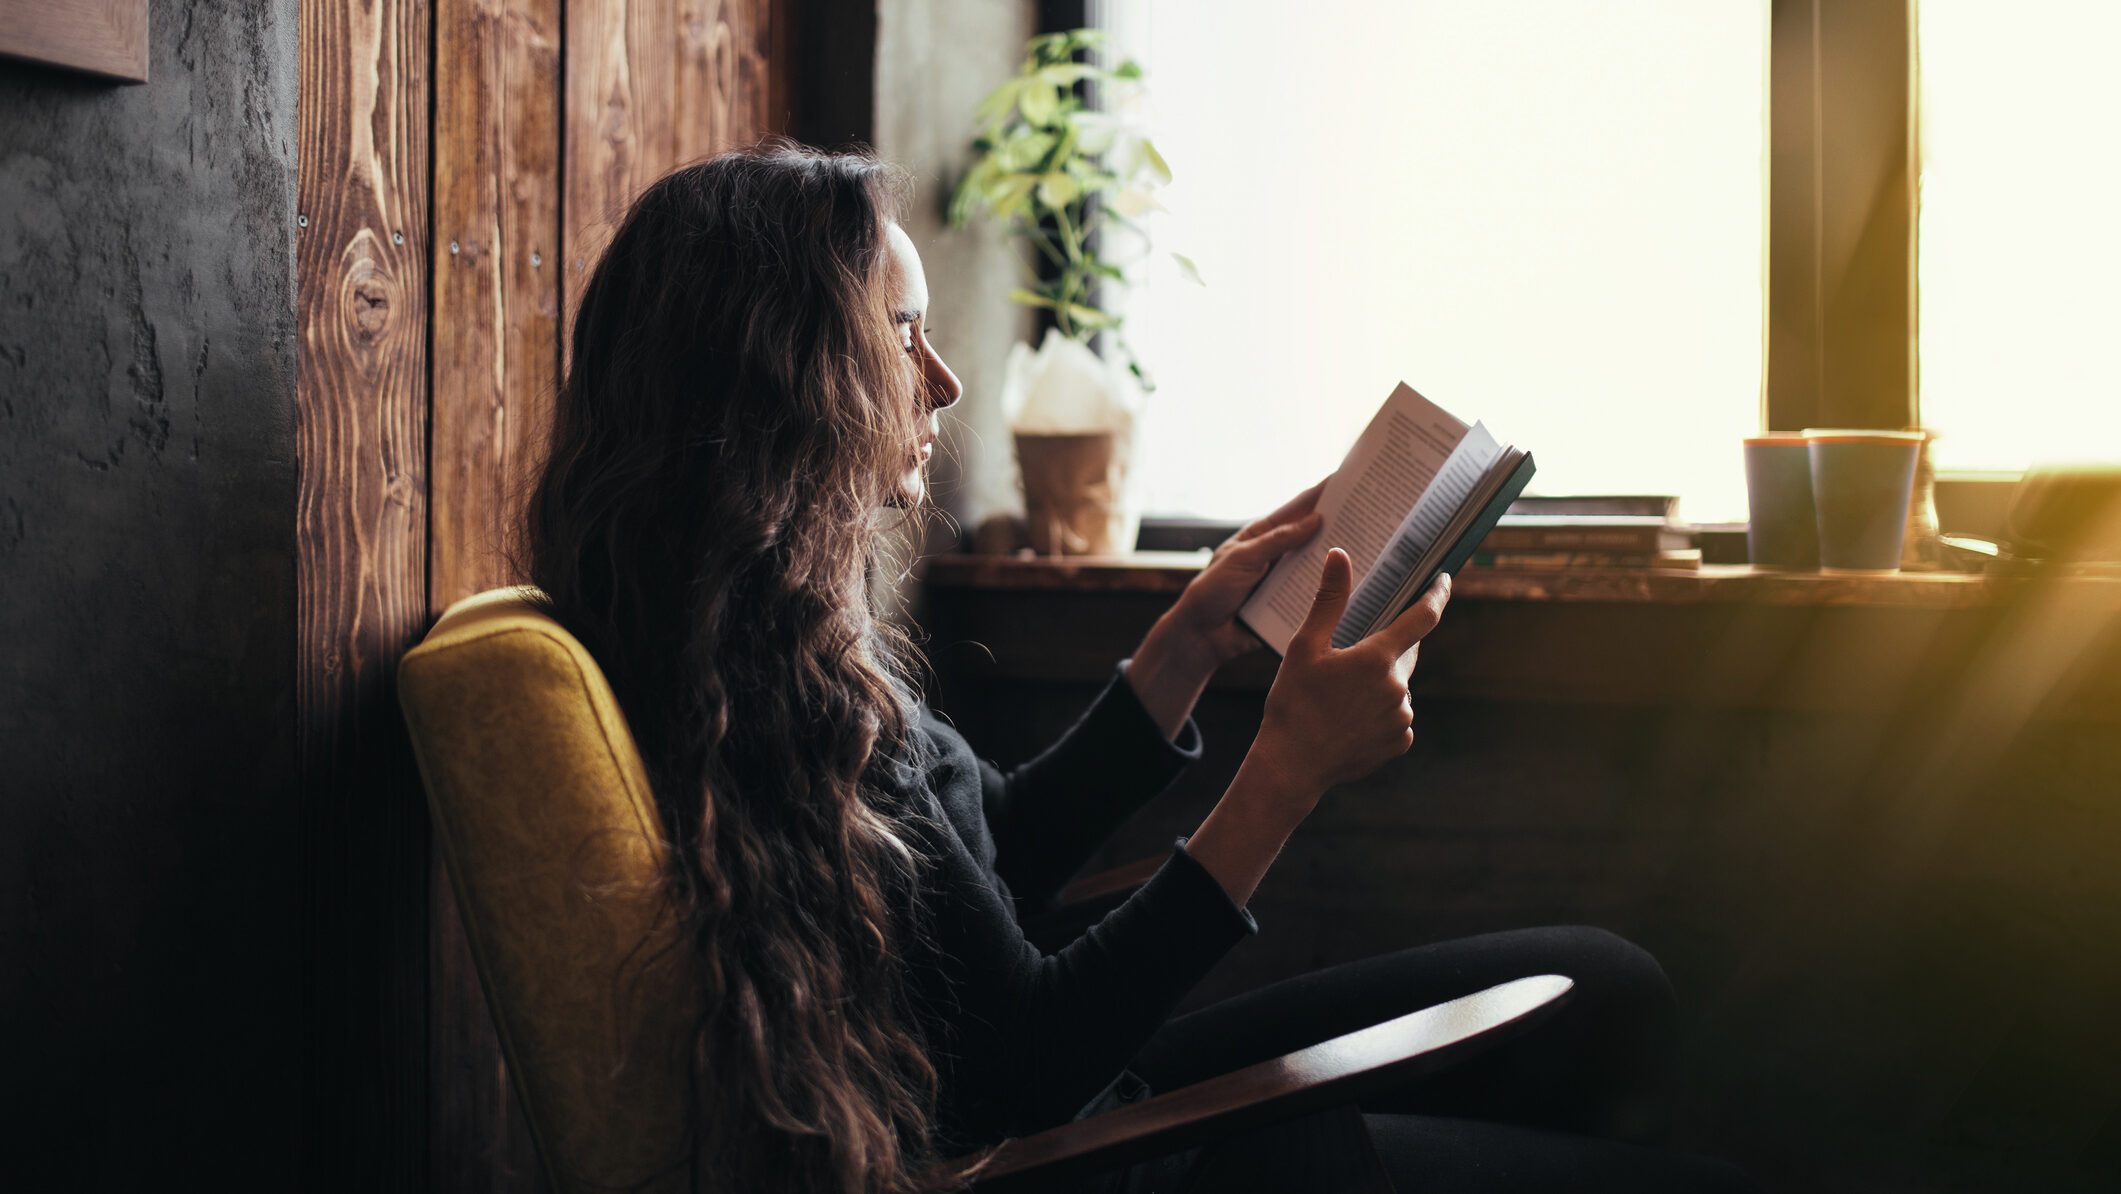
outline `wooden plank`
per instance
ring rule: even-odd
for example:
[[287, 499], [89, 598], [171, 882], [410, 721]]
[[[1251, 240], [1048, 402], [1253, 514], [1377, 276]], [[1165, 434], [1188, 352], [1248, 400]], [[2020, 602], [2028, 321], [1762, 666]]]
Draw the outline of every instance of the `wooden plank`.
[[570, 321], [588, 276], [632, 199], [649, 184], [685, 162], [755, 141], [786, 126], [778, 107], [787, 85], [777, 66], [785, 0], [583, 0], [566, 5], [565, 154], [564, 317]]
[[564, 144], [563, 181], [565, 223], [562, 246], [565, 264], [563, 316], [570, 324], [587, 279], [634, 196], [675, 162], [675, 54], [677, 26], [674, 7], [641, 0], [578, 0], [565, 6]]
[[149, 77], [147, 0], [0, 0], [0, 54], [80, 70], [126, 82], [145, 83]]
[[441, 0], [437, 12], [434, 340], [430, 610], [436, 614], [453, 601], [516, 579], [506, 560], [520, 516], [520, 500], [542, 455], [559, 377], [560, 7], [558, 0]]
[[302, 0], [297, 144], [298, 158], [298, 669], [295, 698], [301, 749], [309, 1040], [309, 1108], [303, 1152], [319, 1189], [416, 1189], [425, 1179], [427, 844], [425, 815], [392, 691], [397, 660], [424, 627], [426, 611], [429, 11], [419, 0], [382, 0], [366, 7]]
[[774, 5], [767, 0], [677, 0], [680, 39], [675, 71], [674, 152], [673, 166], [749, 144], [782, 126], [774, 106]]
[[[441, 0], [436, 9], [435, 240], [429, 614], [465, 596], [517, 579], [509, 560], [524, 495], [542, 455], [558, 381], [561, 28], [559, 0]], [[428, 1189], [542, 1192], [546, 1185], [520, 1101], [513, 1089], [441, 859], [431, 861]]]

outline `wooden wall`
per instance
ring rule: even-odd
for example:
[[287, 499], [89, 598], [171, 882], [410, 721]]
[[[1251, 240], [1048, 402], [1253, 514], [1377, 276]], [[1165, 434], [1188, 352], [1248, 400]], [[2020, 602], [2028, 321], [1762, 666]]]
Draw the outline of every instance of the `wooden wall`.
[[443, 873], [430, 856], [422, 796], [407, 757], [391, 685], [396, 660], [450, 602], [514, 579], [509, 539], [561, 373], [570, 310], [618, 216], [641, 187], [681, 163], [778, 133], [825, 145], [867, 140], [874, 4], [813, 0], [385, 0], [366, 7], [307, 0], [301, 5], [300, 188], [301, 654], [299, 691], [311, 897], [311, 1172], [321, 1185], [358, 1189], [538, 1189], [543, 1182], [512, 1098]]

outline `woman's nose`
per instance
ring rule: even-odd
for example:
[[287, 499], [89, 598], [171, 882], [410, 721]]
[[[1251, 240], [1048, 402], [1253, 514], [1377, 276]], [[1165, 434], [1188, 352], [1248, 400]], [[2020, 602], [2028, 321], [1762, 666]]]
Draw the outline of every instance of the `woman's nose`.
[[931, 410], [940, 410], [952, 406], [962, 397], [963, 387], [954, 373], [938, 354], [930, 350], [926, 366], [926, 378]]

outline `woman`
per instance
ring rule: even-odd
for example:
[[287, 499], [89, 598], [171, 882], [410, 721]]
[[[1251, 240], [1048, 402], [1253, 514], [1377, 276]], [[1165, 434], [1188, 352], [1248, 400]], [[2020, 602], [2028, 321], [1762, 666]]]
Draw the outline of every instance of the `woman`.
[[[1547, 931], [1447, 944], [1307, 977], [1167, 1023], [1182, 995], [1255, 924], [1242, 908], [1288, 836], [1332, 785], [1362, 776], [1412, 743], [1407, 685], [1419, 641], [1444, 612], [1447, 581], [1369, 641], [1340, 652], [1326, 642], [1351, 585], [1346, 555], [1331, 554], [1310, 620], [1279, 669], [1258, 739], [1223, 799], [1150, 882], [1074, 943], [1049, 956], [1024, 941], [1014, 910], [1044, 903], [1115, 825], [1199, 754], [1189, 711], [1214, 667], [1253, 645], [1232, 615], [1273, 561], [1317, 532], [1314, 488], [1226, 543], [1060, 744], [1004, 777], [918, 704], [901, 666], [910, 653], [875, 613], [869, 590], [884, 510], [918, 511], [942, 410], [961, 389], [926, 337], [927, 288], [916, 252], [893, 218], [893, 175], [873, 160], [786, 148], [729, 155], [673, 172], [636, 201], [586, 288], [529, 529], [531, 576], [608, 673], [648, 763], [704, 988], [697, 1051], [702, 1169], [750, 1189], [902, 1192], [933, 1183], [933, 1160], [1066, 1120], [1135, 1076], [1163, 1089], [1522, 974], [1558, 971], [1578, 978], [1579, 996], [1532, 1041], [1404, 1097], [1402, 1110], [1482, 1115], [1534, 1126], [1502, 1128], [1386, 1113], [1361, 1121], [1401, 1184], [1527, 1148], [1567, 1162], [1639, 1167], [1661, 1158], [1533, 1129], [1644, 1130], [1654, 1119], [1669, 1032], [1669, 995], [1653, 962], [1618, 940], [1588, 931]], [[1287, 1145], [1282, 1159], [1303, 1173], [1302, 1145]]]

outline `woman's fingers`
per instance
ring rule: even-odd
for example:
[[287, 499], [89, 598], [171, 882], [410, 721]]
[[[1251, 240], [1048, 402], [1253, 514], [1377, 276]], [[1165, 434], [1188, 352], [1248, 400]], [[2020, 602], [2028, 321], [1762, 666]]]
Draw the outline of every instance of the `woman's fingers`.
[[1300, 649], [1306, 654], [1318, 654], [1330, 648], [1332, 635], [1346, 607], [1352, 587], [1352, 570], [1349, 558], [1340, 548], [1329, 551], [1324, 562], [1313, 605], [1306, 618], [1291, 640], [1291, 654]]
[[1270, 529], [1234, 545], [1233, 551], [1247, 556], [1247, 564], [1261, 573], [1284, 555], [1308, 541], [1318, 533], [1324, 517], [1314, 511], [1295, 520]]
[[1251, 539], [1286, 524], [1300, 520], [1314, 511], [1318, 500], [1330, 477], [1320, 481], [1297, 495], [1272, 512], [1246, 525], [1235, 537], [1241, 541]]
[[1440, 573], [1421, 597], [1373, 637], [1382, 639], [1396, 656], [1404, 655], [1437, 626], [1449, 600], [1452, 584], [1448, 573]]

